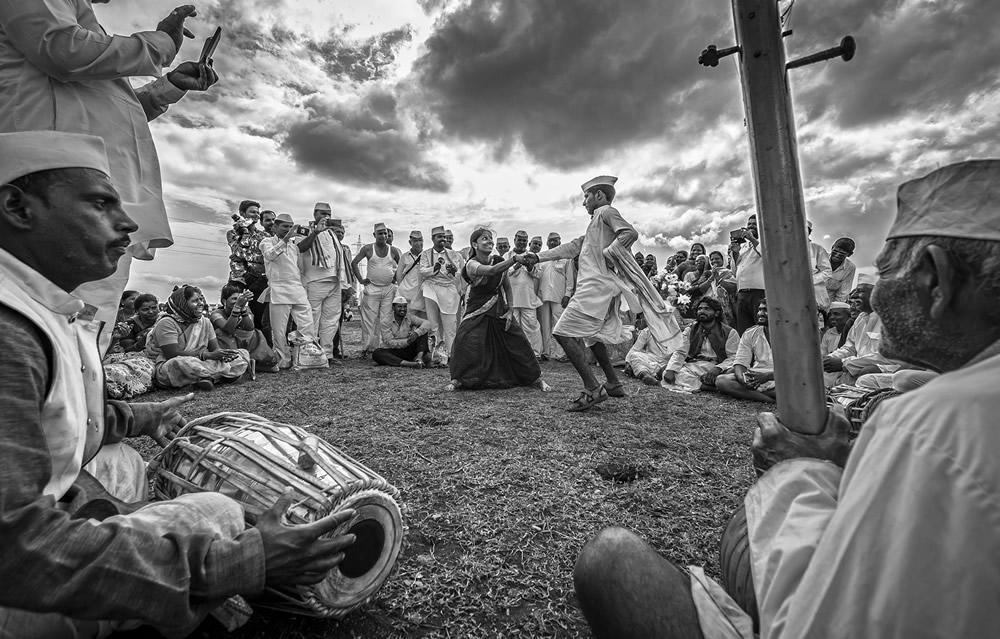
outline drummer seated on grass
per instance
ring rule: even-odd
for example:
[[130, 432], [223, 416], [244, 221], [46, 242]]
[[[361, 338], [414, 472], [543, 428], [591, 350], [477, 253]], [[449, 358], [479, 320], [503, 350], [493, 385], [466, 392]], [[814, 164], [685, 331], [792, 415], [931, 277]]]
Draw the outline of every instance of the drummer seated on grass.
[[285, 526], [280, 519], [293, 498], [288, 492], [249, 529], [240, 504], [218, 493], [189, 494], [170, 501], [147, 503], [145, 465], [138, 452], [119, 442], [125, 437], [149, 436], [162, 445], [185, 423], [178, 410], [192, 395], [147, 404], [105, 401], [94, 311], [71, 294], [79, 285], [111, 276], [138, 226], [126, 213], [109, 176], [110, 168], [101, 137], [53, 132], [0, 133], [0, 353], [0, 501], [0, 637], [22, 639], [98, 638], [147, 623], [168, 636], [185, 636], [229, 596], [261, 594], [264, 587], [319, 583], [344, 557], [342, 551], [354, 542], [352, 534], [319, 539], [353, 515], [345, 511], [302, 526]]

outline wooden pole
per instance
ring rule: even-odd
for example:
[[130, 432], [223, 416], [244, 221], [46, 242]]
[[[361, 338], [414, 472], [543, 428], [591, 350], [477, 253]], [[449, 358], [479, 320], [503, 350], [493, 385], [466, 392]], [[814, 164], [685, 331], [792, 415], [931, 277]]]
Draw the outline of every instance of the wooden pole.
[[786, 70], [786, 62], [776, 0], [732, 0], [740, 62], [741, 78], [755, 185], [758, 224], [761, 234], [765, 281], [779, 414], [785, 427], [802, 433], [817, 434], [825, 428], [826, 408], [818, 329], [817, 310], [812, 282], [813, 273], [805, 226], [804, 201], [798, 164], [796, 136]]

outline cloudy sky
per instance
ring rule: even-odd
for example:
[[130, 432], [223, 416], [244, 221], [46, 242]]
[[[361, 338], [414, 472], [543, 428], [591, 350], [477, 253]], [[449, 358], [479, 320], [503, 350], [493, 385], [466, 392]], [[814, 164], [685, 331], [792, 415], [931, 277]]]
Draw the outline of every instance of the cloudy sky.
[[[214, 60], [223, 80], [207, 94], [191, 94], [152, 124], [164, 173], [164, 190], [177, 244], [151, 262], [134, 265], [131, 287], [163, 294], [181, 280], [217, 290], [228, 274], [224, 234], [238, 202], [247, 197], [305, 223], [315, 201], [329, 201], [345, 222], [351, 242], [370, 241], [372, 224], [382, 220], [394, 229], [403, 249], [407, 231], [445, 224], [463, 239], [479, 224], [489, 224], [505, 236], [523, 228], [533, 235], [558, 230], [564, 239], [582, 233], [587, 223], [578, 185], [598, 173], [619, 175], [617, 207], [641, 232], [640, 250], [663, 257], [698, 240], [721, 249], [729, 229], [741, 226], [754, 201], [737, 67], [731, 58], [712, 70], [696, 64], [699, 52], [708, 44], [731, 45], [734, 41], [730, 0], [211, 0], [198, 3], [199, 15], [187, 23], [198, 38], [186, 44], [177, 61], [196, 58], [203, 39], [219, 24], [225, 35]], [[992, 37], [1000, 9], [995, 0], [800, 0], [790, 13], [789, 59], [832, 46], [849, 33], [858, 40], [856, 60], [826, 62], [791, 72], [808, 217], [815, 223], [814, 239], [827, 246], [844, 234], [858, 240], [858, 266], [870, 266], [891, 221], [897, 184], [950, 162], [994, 155], [1000, 133], [1000, 39]], [[109, 32], [124, 34], [150, 29], [176, 5], [162, 0], [117, 0], [95, 8]]]

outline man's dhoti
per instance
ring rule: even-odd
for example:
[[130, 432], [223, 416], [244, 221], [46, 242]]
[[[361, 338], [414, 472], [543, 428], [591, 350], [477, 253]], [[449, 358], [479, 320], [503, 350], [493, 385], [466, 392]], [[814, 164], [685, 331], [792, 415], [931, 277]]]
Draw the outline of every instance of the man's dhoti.
[[306, 283], [306, 290], [307, 298], [312, 310], [313, 324], [311, 332], [319, 341], [328, 359], [333, 357], [333, 342], [339, 328], [342, 309], [342, 299], [341, 288], [339, 279], [329, 278]]
[[427, 316], [438, 342], [444, 344], [446, 351], [450, 355], [457, 328], [457, 323], [460, 299], [457, 289], [453, 286], [442, 287], [429, 282], [424, 282], [422, 290], [424, 297]]
[[586, 346], [592, 346], [598, 342], [609, 344], [616, 344], [625, 341], [629, 336], [625, 330], [618, 313], [618, 298], [614, 298], [612, 302], [606, 309], [605, 315], [600, 319], [585, 312], [577, 297], [573, 297], [557, 322], [553, 330], [553, 334], [558, 336], [579, 338], [584, 340]]
[[380, 334], [381, 322], [392, 314], [392, 301], [396, 293], [396, 285], [390, 284], [381, 286], [369, 283], [365, 288], [364, 294], [360, 306], [362, 330], [362, 350], [373, 351], [381, 346]]

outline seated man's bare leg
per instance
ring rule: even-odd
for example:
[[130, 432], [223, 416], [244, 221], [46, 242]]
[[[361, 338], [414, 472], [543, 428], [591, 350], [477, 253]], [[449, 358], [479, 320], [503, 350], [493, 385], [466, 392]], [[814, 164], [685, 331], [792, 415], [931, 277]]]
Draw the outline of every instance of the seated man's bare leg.
[[752, 389], [745, 386], [737, 380], [734, 374], [727, 374], [716, 377], [716, 383], [715, 388], [720, 392], [727, 395], [738, 398], [767, 403], [771, 403], [775, 402], [775, 396], [773, 391], [763, 392]]
[[690, 577], [670, 563], [632, 532], [616, 527], [605, 529], [585, 545], [577, 561], [574, 573], [575, 590], [581, 608], [596, 638], [687, 638], [698, 639], [702, 637], [697, 611], [691, 594]]
[[554, 335], [557, 341], [580, 376], [587, 390], [592, 390], [598, 387], [599, 383], [590, 366], [586, 360], [586, 352], [582, 341], [578, 338], [568, 337], [560, 335]]

